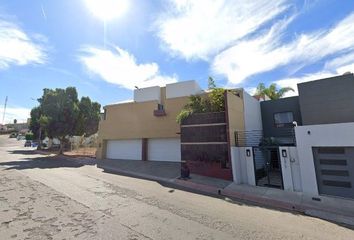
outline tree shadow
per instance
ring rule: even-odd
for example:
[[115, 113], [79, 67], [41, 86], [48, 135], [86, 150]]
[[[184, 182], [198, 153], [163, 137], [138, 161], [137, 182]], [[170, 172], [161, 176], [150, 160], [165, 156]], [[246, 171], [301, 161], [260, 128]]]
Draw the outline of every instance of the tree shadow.
[[30, 149], [28, 150], [11, 150], [7, 151], [11, 154], [15, 154], [26, 155], [34, 155], [39, 153], [35, 150], [37, 149]]
[[10, 170], [14, 169], [18, 170], [33, 169], [37, 168], [42, 169], [65, 168], [78, 168], [86, 165], [88, 165], [84, 163], [79, 161], [69, 160], [59, 156], [53, 156], [51, 157], [45, 157], [27, 158], [20, 160], [4, 162], [0, 162], [0, 166], [4, 166], [5, 170]]

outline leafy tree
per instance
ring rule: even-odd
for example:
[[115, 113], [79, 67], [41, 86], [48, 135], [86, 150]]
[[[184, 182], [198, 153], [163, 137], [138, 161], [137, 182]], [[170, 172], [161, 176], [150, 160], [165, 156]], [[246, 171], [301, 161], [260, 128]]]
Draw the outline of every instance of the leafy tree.
[[33, 133], [29, 132], [31, 133], [26, 133], [25, 138], [27, 140], [33, 140], [34, 138], [34, 137]]
[[268, 87], [266, 87], [264, 83], [259, 83], [257, 87], [256, 94], [254, 95], [258, 95], [263, 97], [267, 96], [271, 99], [273, 100], [282, 98], [285, 94], [286, 93], [290, 91], [294, 91], [294, 89], [290, 87], [286, 87], [278, 89], [276, 84], [274, 83], [272, 84]]
[[66, 135], [74, 135], [76, 128], [76, 122], [78, 118], [79, 114], [78, 101], [76, 89], [72, 87], [69, 87], [65, 89], [43, 89], [43, 96], [39, 100], [42, 113], [41, 115], [46, 117], [41, 119], [46, 121], [45, 131], [51, 137], [57, 137], [61, 142], [60, 149], [60, 153], [64, 152], [63, 151], [63, 147]]
[[225, 94], [225, 89], [221, 88], [215, 88], [209, 93], [208, 98], [210, 102], [210, 112], [218, 112], [225, 111], [225, 99], [224, 92]]
[[[39, 120], [41, 116], [41, 110], [39, 106], [33, 108], [30, 113], [31, 118], [29, 128], [34, 135], [34, 136], [35, 139], [39, 139], [40, 136], [42, 132], [44, 131], [40, 129], [40, 124]], [[45, 134], [41, 135], [44, 136], [44, 135]]]
[[77, 90], [73, 87], [69, 87], [65, 89], [43, 89], [43, 95], [39, 100], [40, 106], [33, 108], [31, 112], [31, 119], [30, 128], [35, 135], [36, 138], [43, 138], [45, 133], [50, 138], [58, 138], [61, 142], [60, 153], [62, 153], [64, 144], [67, 136], [72, 136], [76, 134], [83, 135], [90, 135], [97, 132], [100, 115], [100, 104], [96, 102], [92, 102], [89, 97], [82, 97], [80, 102], [78, 98]]
[[83, 135], [88, 136], [93, 134], [97, 132], [98, 128], [98, 124], [100, 119], [100, 110], [101, 106], [100, 104], [96, 102], [92, 102], [89, 97], [82, 97], [80, 101], [78, 106], [79, 108], [79, 114], [77, 124], [76, 134], [79, 135]]
[[221, 88], [217, 88], [215, 83], [212, 77], [208, 77], [208, 88], [209, 92], [204, 96], [198, 95], [194, 95], [190, 96], [188, 102], [177, 116], [176, 119], [177, 122], [180, 123], [189, 116], [194, 113], [217, 112], [225, 111], [225, 98], [224, 94], [226, 89]]
[[209, 76], [208, 79], [208, 89], [212, 89], [216, 88], [216, 86], [215, 82], [213, 78]]
[[14, 121], [14, 124], [17, 124], [17, 119], [14, 119], [13, 123]]

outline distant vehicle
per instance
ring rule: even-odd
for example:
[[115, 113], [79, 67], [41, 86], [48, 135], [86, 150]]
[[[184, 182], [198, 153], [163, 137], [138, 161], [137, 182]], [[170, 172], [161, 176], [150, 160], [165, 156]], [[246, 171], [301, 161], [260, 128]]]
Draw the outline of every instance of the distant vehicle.
[[38, 145], [39, 145], [37, 141], [32, 141], [32, 142], [31, 146], [34, 147], [38, 147]]
[[32, 145], [32, 141], [30, 140], [26, 140], [25, 145], [24, 143], [24, 147], [31, 147]]
[[25, 136], [21, 135], [18, 135], [17, 138], [17, 140], [25, 140]]
[[10, 138], [16, 138], [17, 137], [17, 133], [11, 133], [9, 137]]

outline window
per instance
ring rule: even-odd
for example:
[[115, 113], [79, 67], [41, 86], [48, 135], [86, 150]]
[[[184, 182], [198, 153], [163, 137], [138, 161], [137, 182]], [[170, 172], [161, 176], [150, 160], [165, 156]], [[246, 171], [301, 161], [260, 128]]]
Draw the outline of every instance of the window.
[[280, 127], [291, 126], [294, 120], [292, 112], [282, 112], [280, 113], [275, 113], [274, 116], [274, 122], [276, 127]]

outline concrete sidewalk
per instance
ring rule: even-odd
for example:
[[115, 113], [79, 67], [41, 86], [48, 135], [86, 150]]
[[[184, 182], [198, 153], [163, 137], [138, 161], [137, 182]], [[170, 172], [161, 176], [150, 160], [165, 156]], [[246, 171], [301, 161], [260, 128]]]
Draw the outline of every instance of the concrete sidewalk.
[[180, 163], [172, 162], [145, 161], [123, 160], [113, 160], [106, 159], [102, 160], [97, 160], [97, 167], [104, 169], [105, 171], [118, 173], [124, 175], [159, 181], [166, 181], [170, 182], [179, 177], [180, 175]]
[[326, 197], [314, 198], [305, 194], [297, 192], [291, 192], [278, 189], [238, 184], [232, 182], [219, 179], [191, 174], [191, 179], [186, 180], [182, 180], [178, 178], [180, 174], [180, 163], [121, 160], [97, 160], [97, 166], [109, 172], [156, 181], [163, 183], [167, 183], [171, 186], [209, 195], [228, 198], [237, 201], [242, 201], [272, 208], [299, 212], [304, 214], [347, 225], [354, 226], [354, 201], [338, 198]]

